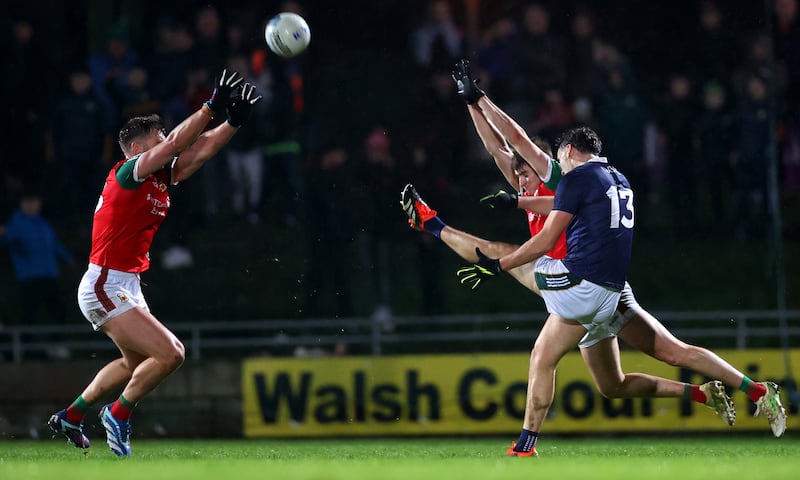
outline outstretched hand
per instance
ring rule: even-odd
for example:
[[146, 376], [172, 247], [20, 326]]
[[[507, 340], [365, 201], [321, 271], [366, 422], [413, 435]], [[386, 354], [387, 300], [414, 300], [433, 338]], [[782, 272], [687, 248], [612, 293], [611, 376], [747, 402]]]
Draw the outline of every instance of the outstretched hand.
[[486, 205], [492, 208], [505, 209], [510, 210], [518, 208], [518, 195], [515, 193], [510, 193], [500, 190], [495, 193], [484, 196], [479, 201], [482, 205]]
[[231, 71], [229, 75], [225, 68], [217, 80], [211, 98], [204, 104], [216, 115], [224, 112], [230, 103], [232, 94], [236, 88], [243, 80], [242, 76], [237, 71]]
[[470, 286], [471, 290], [476, 290], [486, 281], [494, 277], [502, 271], [499, 259], [493, 259], [486, 256], [480, 249], [476, 247], [476, 253], [478, 257], [478, 262], [468, 266], [463, 266], [458, 269], [456, 273], [460, 280], [460, 284]]
[[476, 104], [481, 97], [485, 96], [485, 92], [478, 87], [478, 81], [471, 76], [469, 59], [460, 59], [455, 65], [451, 75], [456, 85], [458, 96], [468, 104]]
[[227, 108], [227, 122], [232, 126], [238, 128], [247, 121], [251, 114], [254, 106], [261, 101], [262, 96], [256, 96], [255, 85], [245, 84], [234, 97]]

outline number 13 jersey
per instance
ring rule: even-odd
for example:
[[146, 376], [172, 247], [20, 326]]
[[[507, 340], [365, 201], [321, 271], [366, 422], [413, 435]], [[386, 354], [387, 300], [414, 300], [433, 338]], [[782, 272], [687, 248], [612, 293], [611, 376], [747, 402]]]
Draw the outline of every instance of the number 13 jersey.
[[619, 290], [624, 287], [631, 256], [634, 220], [633, 192], [627, 179], [603, 157], [594, 157], [584, 164], [567, 173], [561, 178], [556, 191], [553, 210], [558, 210], [573, 214], [574, 218], [566, 229], [567, 254], [563, 262], [570, 272], [594, 283]]

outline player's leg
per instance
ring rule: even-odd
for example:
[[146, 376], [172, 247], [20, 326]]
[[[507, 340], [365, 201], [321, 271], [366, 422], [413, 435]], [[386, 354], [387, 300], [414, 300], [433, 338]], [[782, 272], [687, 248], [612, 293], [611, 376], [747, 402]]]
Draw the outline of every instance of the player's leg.
[[[442, 240], [447, 246], [467, 262], [478, 262], [476, 248], [480, 248], [483, 253], [492, 258], [499, 258], [517, 249], [518, 245], [486, 240], [457, 229], [445, 224], [438, 216], [436, 210], [430, 208], [419, 195], [410, 183], [403, 190], [401, 196], [401, 205], [408, 216], [410, 226], [416, 230], [430, 233]], [[539, 290], [535, 283], [533, 273], [533, 264], [526, 264], [511, 270], [507, 272], [524, 286], [540, 296]]]
[[735, 418], [735, 411], [732, 402], [725, 392], [721, 383], [717, 381], [701, 385], [692, 385], [665, 378], [642, 373], [624, 373], [621, 366], [618, 343], [615, 337], [611, 336], [602, 339], [591, 345], [581, 348], [582, 356], [600, 393], [607, 398], [673, 397], [688, 398], [711, 407], [729, 425], [733, 425]]
[[541, 427], [554, 398], [556, 366], [564, 355], [576, 347], [580, 339], [585, 335], [586, 331], [580, 324], [569, 321], [555, 314], [551, 314], [540, 331], [530, 355], [525, 414], [521, 433], [519, 438], [506, 453], [512, 456], [536, 456], [536, 445]]
[[131, 377], [119, 398], [111, 404], [103, 407], [100, 413], [101, 422], [106, 429], [108, 445], [117, 456], [127, 456], [131, 455], [130, 442], [130, 416], [137, 402], [150, 392], [182, 364], [184, 357], [184, 348], [182, 343], [148, 311], [140, 307], [136, 307], [106, 322], [101, 328], [109, 336], [128, 359], [140, 360], [133, 368]]
[[147, 310], [137, 307], [111, 320], [103, 325], [102, 329], [122, 351], [130, 356], [137, 355], [145, 358], [134, 366], [132, 375], [123, 392], [123, 396], [130, 402], [135, 403], [151, 391], [182, 364], [185, 353], [184, 346], [176, 336], [162, 324]]
[[[619, 309], [628, 320], [624, 327], [618, 332], [618, 336], [630, 346], [666, 363], [691, 369], [711, 378], [718, 379], [727, 385], [744, 392], [765, 414], [775, 435], [780, 437], [785, 429], [786, 415], [780, 400], [779, 390], [776, 384], [769, 382], [755, 382], [710, 350], [683, 342], [670, 333], [667, 328], [636, 302], [629, 285], [623, 293]], [[709, 405], [720, 414], [719, 406]]]

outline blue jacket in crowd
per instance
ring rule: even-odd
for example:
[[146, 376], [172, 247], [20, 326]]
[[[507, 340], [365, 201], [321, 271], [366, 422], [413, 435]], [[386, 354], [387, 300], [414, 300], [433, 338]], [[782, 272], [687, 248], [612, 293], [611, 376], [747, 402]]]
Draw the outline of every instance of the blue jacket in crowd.
[[22, 281], [43, 278], [54, 278], [59, 276], [58, 260], [71, 262], [73, 258], [57, 238], [54, 230], [42, 215], [29, 216], [17, 209], [12, 215], [6, 226], [6, 236], [0, 236], [0, 243], [8, 244], [17, 280]]

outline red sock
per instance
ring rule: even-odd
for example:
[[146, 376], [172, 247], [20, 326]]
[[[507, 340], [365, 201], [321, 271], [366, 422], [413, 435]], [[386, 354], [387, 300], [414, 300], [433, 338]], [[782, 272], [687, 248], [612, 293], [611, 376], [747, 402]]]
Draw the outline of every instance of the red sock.
[[90, 406], [80, 395], [66, 410], [65, 413], [66, 421], [74, 425], [80, 425], [84, 418], [86, 413]]
[[705, 404], [707, 400], [706, 394], [700, 390], [700, 385], [688, 385], [689, 389], [689, 397], [696, 402]]
[[128, 421], [130, 419], [134, 405], [125, 399], [121, 396], [111, 405], [110, 409], [111, 415], [118, 420]]
[[753, 382], [748, 385], [745, 393], [747, 394], [751, 401], [755, 402], [768, 392], [766, 388], [762, 383]]

